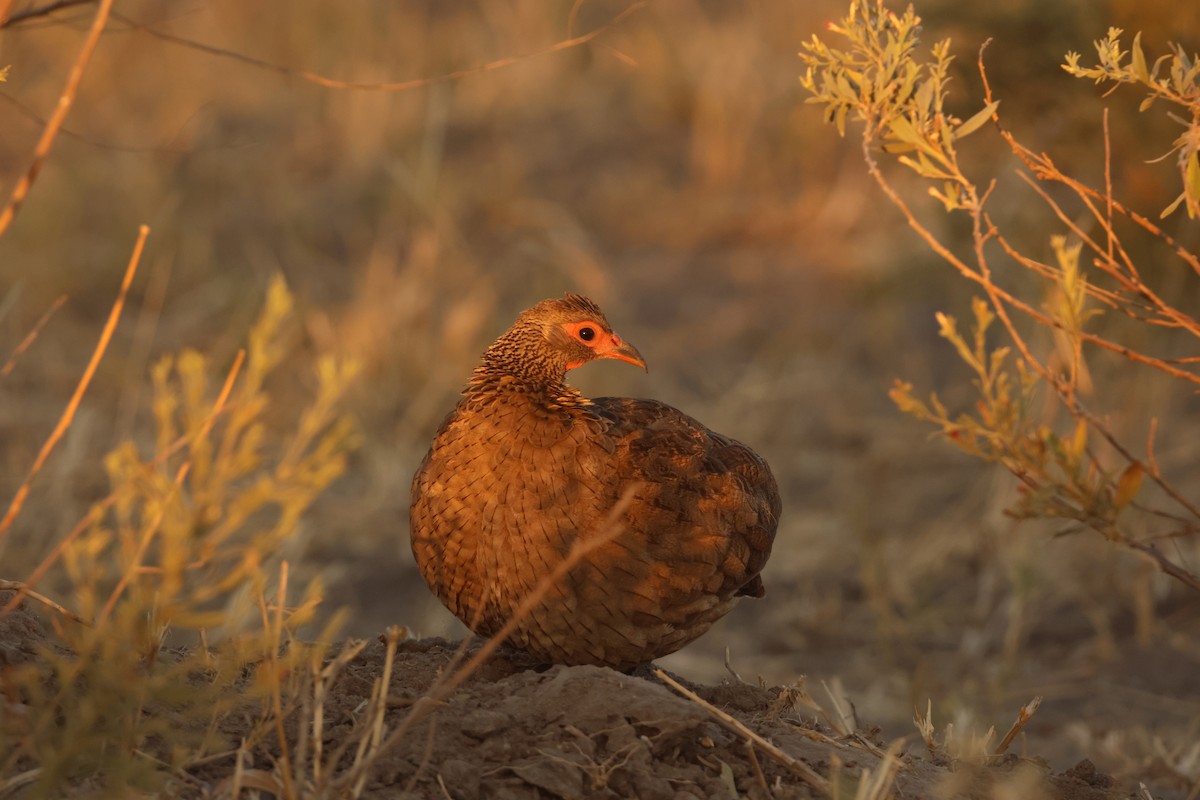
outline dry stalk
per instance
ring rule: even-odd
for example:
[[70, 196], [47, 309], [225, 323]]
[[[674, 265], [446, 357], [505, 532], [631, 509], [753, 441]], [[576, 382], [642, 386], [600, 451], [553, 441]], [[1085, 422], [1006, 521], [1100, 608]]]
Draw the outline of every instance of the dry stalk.
[[748, 759], [751, 763], [757, 780], [764, 794], [764, 797], [770, 797], [770, 790], [764, 773], [758, 760], [753, 742], [747, 738], [743, 743], [747, 754]]
[[[377, 677], [366, 715], [370, 731], [360, 740], [354, 763], [355, 767], [375, 758], [383, 741], [385, 716], [388, 704], [387, 699], [389, 694], [395, 655], [400, 637], [400, 628], [391, 625], [386, 632], [386, 648], [384, 665], [381, 676]], [[363, 768], [354, 782], [351, 794], [356, 798], [362, 794], [369, 771]]]
[[[17, 491], [4, 517], [0, 521], [0, 540], [7, 533], [29, 494], [31, 483], [43, 467], [51, 453], [70, 425], [100, 361], [103, 357], [122, 312], [127, 295], [138, 266], [143, 248], [150, 229], [142, 224], [122, 281], [118, 296], [112, 307], [107, 321], [96, 346], [75, 391], [55, 428], [45, 442], [23, 482]], [[0, 226], [0, 235], [4, 227]]]
[[0, 579], [0, 591], [16, 591], [21, 596], [28, 597], [39, 602], [56, 611], [60, 614], [78, 623], [85, 625], [91, 625], [74, 612], [68, 609], [51, 599], [29, 588], [24, 582], [11, 580]]
[[36, 146], [30, 166], [17, 182], [8, 202], [0, 213], [0, 237], [5, 233], [26, 197], [52, 147], [53, 143], [71, 108], [80, 82], [110, 15], [113, 0], [100, 0], [92, 25], [71, 70], [54, 112], [46, 125]]
[[[793, 699], [800, 702], [817, 713], [830, 730], [843, 735], [839, 729], [839, 725], [835, 722], [826, 709], [812, 697], [803, 684], [796, 684], [788, 688], [793, 693]], [[809, 731], [803, 729], [808, 737], [818, 741], [836, 742], [837, 741], [817, 731]]]
[[726, 646], [724, 656], [724, 666], [727, 672], [739, 683], [746, 684], [740, 675], [733, 667], [731, 663], [731, 657], [730, 648]]
[[313, 669], [313, 673], [318, 676], [313, 685], [313, 709], [312, 724], [313, 758], [312, 771], [314, 784], [319, 786], [322, 778], [322, 767], [325, 705], [332, 687], [343, 668], [357, 657], [367, 644], [366, 640], [346, 646], [332, 661], [321, 670]]
[[932, 716], [932, 702], [931, 699], [927, 701], [927, 711], [923, 718], [918, 712], [914, 716], [914, 724], [920, 734], [929, 754], [932, 759], [937, 760], [939, 747], [936, 738], [936, 731]]
[[811, 786], [825, 794], [829, 794], [829, 782], [801, 761], [789, 755], [735, 718], [714, 706], [670, 677], [664, 670], [655, 668], [654, 675], [688, 699], [698, 704], [730, 731], [751, 741], [770, 757]]
[[993, 752], [992, 756], [997, 757], [1005, 753], [1012, 742], [1037, 711], [1042, 701], [1042, 696], [1037, 696], [1021, 708], [1017, 718], [1008, 732]]
[[898, 757], [900, 749], [903, 747], [904, 739], [898, 739], [891, 744], [878, 765], [872, 770], [863, 769], [862, 780], [856, 793], [856, 800], [881, 800], [893, 796], [891, 791], [897, 773], [902, 765]]
[[[826, 692], [838, 716], [838, 724], [830, 726], [842, 736], [848, 736], [854, 731], [857, 725], [853, 712], [848, 713], [843, 709], [842, 705], [834, 691], [823, 679], [822, 686]], [[840, 681], [835, 681], [840, 690]]]
[[[274, 720], [280, 748], [278, 773], [282, 778], [284, 796], [290, 799], [297, 797], [296, 788], [292, 780], [289, 751], [283, 724], [285, 718], [282, 707], [281, 672], [278, 660], [278, 647], [271, 647], [269, 661], [271, 673]], [[283, 616], [286, 603], [286, 594], [289, 563], [285, 558], [280, 565], [280, 575], [274, 620], [274, 624], [263, 628], [271, 632], [272, 640], [278, 645], [283, 639]], [[264, 600], [260, 594], [260, 604]]]
[[9, 358], [0, 370], [0, 379], [7, 377], [12, 371], [18, 359], [33, 343], [37, 338], [41, 330], [53, 315], [60, 309], [67, 299], [67, 295], [59, 295], [30, 331], [11, 353]]

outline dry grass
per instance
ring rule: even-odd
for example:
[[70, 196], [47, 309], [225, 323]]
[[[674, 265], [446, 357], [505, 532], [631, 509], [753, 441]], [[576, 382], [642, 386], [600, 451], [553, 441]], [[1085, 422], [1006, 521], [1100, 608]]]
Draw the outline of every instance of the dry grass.
[[[1002, 515], [1015, 487], [926, 442], [924, 431], [897, 418], [884, 392], [897, 375], [938, 389], [949, 403], [966, 401], [965, 381], [937, 340], [933, 310], [965, 307], [964, 291], [945, 283], [920, 245], [871, 193], [858, 152], [827, 136], [797, 87], [799, 43], [844, 11], [842, 3], [656, 1], [627, 14], [628, 2], [378, 3], [332, 12], [326, 4], [122, 1], [101, 36], [51, 151], [42, 144], [101, 5], [83, 4], [0, 30], [0, 68], [12, 64], [0, 100], [0, 183], [17, 188], [34, 162], [37, 179], [0, 242], [0, 353], [17, 355], [0, 372], [0, 496], [16, 497], [85, 370], [139, 224], [153, 227], [126, 308], [69, 428], [51, 452], [0, 544], [4, 573], [88, 618], [156, 608], [145, 587], [167, 531], [195, 530], [179, 540], [232, 571], [240, 535], [213, 510], [244, 502], [251, 471], [231, 481], [212, 465], [241, 459], [237, 441], [253, 432], [303, 486], [304, 498], [267, 525], [261, 580], [233, 596], [191, 595], [209, 613], [229, 613], [264, 637], [229, 661], [272, 652], [270, 636], [316, 638], [340, 605], [351, 608], [342, 630], [368, 636], [398, 621], [422, 633], [458, 632], [407, 562], [404, 522], [409, 477], [482, 347], [520, 307], [568, 288], [593, 295], [652, 363], [649, 379], [601, 367], [578, 377], [585, 392], [655, 395], [763, 451], [781, 478], [787, 506], [765, 602], [741, 607], [733, 619], [672, 663], [691, 677], [721, 676], [724, 646], [773, 682], [792, 683], [799, 672], [844, 677], [861, 715], [905, 734], [913, 705], [933, 696], [939, 718], [1002, 720], [1034, 693], [1049, 697], [1038, 719], [1082, 720], [1097, 706], [1131, 745], [1122, 766], [1152, 761], [1156, 738], [1109, 709], [1128, 695], [1078, 688], [1123, 681], [1137, 669], [1129, 648], [1194, 666], [1196, 655], [1181, 644], [1200, 624], [1185, 599], [1152, 569], [1077, 535], [1051, 539]], [[1038, 86], [993, 76], [1007, 107], [1054, 98], [1019, 120], [1041, 147], [1103, 176], [1099, 106], [1056, 67], [1062, 53], [1103, 35], [1092, 16], [1064, 2], [1044, 11], [939, 10], [930, 28], [1004, 24], [992, 51], [1037, 72]], [[303, 444], [331, 411], [319, 403], [345, 375], [317, 372], [324, 357], [362, 370], [339, 402], [367, 434], [356, 453], [321, 451], [346, 467], [346, 478], [318, 495], [332, 475], [304, 475]], [[230, 372], [277, 273], [285, 275], [296, 304], [258, 377]], [[297, 647], [288, 681], [253, 699], [312, 715], [343, 662]], [[238, 754], [244, 787], [325, 781], [330, 758], [315, 738], [284, 773]], [[1153, 409], [1164, 432], [1192, 410], [1153, 377], [1114, 383], [1109, 406]], [[1130, 160], [1114, 162], [1113, 184], [1160, 208], [1173, 198], [1171, 169], [1156, 170], [1135, 142]], [[1188, 484], [1200, 452], [1192, 436], [1159, 436], [1154, 454], [1164, 472]], [[1047, 225], [998, 192], [996, 210], [1031, 242], [1046, 242]], [[279, 562], [286, 558], [293, 587], [323, 579], [325, 603], [279, 599]], [[981, 89], [963, 65], [950, 100], [965, 109]], [[1040, 12], [1056, 14], [1058, 39], [1026, 38]], [[104, 568], [104, 591], [78, 598], [79, 574]], [[981, 144], [968, 154], [982, 165], [1005, 164], [1002, 148]], [[1159, 750], [1187, 776], [1191, 761], [1167, 736]], [[110, 653], [79, 626], [66, 628], [100, 660]], [[931, 216], [931, 230], [961, 244], [964, 231]], [[142, 625], [138, 654], [154, 653], [158, 628]], [[1104, 736], [1097, 727], [1062, 755], [1086, 751]], [[404, 92], [357, 91], [346, 84], [417, 86]], [[1171, 234], [1194, 251], [1195, 229], [1179, 224]], [[207, 744], [201, 759], [242, 747], [228, 742]], [[315, 86], [303, 73], [331, 78], [338, 88]], [[1118, 436], [1146, 437], [1112, 419]], [[1182, 291], [1163, 273], [1161, 294]], [[171, 412], [164, 389], [184, 403]]]

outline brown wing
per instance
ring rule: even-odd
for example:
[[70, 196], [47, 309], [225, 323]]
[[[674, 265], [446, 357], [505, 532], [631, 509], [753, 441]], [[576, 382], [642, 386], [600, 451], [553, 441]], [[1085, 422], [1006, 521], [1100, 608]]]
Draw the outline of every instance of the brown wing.
[[745, 446], [710, 431], [677, 410], [658, 402], [607, 398], [577, 410], [551, 410], [518, 395], [477, 408], [464, 403], [444, 423], [414, 480], [411, 519], [413, 553], [430, 587], [457, 616], [482, 635], [493, 635], [535, 586], [566, 556], [576, 539], [596, 531], [627, 486], [641, 483], [616, 539], [588, 554], [519, 626], [512, 641], [549, 661], [630, 667], [673, 651], [700, 635], [729, 608], [735, 594], [761, 595], [760, 571], [768, 558], [780, 511], [777, 487], [765, 462]]
[[[679, 410], [658, 401], [621, 398], [599, 398], [594, 401], [595, 411], [612, 423], [606, 435], [614, 443], [613, 472], [625, 486], [634, 481], [645, 482], [626, 518], [631, 533], [643, 538], [649, 559], [663, 565], [664, 577], [681, 590], [690, 585], [726, 599], [736, 595], [762, 596], [764, 589], [759, 575], [769, 556], [782, 507], [778, 487], [766, 462], [749, 447], [712, 431]], [[686, 602], [688, 591], [679, 591], [680, 600]]]

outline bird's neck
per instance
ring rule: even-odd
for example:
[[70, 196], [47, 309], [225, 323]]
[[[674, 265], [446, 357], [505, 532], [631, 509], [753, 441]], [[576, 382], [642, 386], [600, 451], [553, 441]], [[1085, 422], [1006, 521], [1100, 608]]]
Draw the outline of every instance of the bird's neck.
[[558, 375], [541, 373], [534, 374], [513, 370], [510, 364], [491, 362], [486, 355], [474, 372], [464, 392], [468, 398], [485, 401], [506, 396], [521, 396], [549, 410], [570, 409], [582, 409], [591, 406], [591, 402], [579, 390], [565, 383], [565, 374]]
[[547, 339], [540, 326], [519, 321], [487, 348], [467, 388], [467, 395], [483, 395], [503, 393], [525, 394], [551, 408], [585, 406], [591, 404], [580, 392], [566, 383], [566, 358], [547, 345]]

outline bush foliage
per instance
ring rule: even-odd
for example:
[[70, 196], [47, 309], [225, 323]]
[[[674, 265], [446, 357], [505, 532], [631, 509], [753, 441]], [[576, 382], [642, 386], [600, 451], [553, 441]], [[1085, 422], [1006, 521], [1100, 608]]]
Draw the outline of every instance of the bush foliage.
[[[897, 381], [891, 396], [902, 411], [934, 424], [946, 439], [974, 456], [1002, 465], [1020, 481], [1020, 494], [1011, 511], [1016, 517], [1068, 519], [1152, 560], [1161, 570], [1198, 591], [1200, 579], [1184, 565], [1200, 531], [1200, 507], [1160, 466], [1154, 453], [1156, 419], [1123, 420], [1148, 432], [1144, 449], [1122, 440], [1112, 422], [1121, 410], [1098, 407], [1109, 394], [1094, 387], [1090, 361], [1103, 357], [1124, 359], [1124, 365], [1107, 373], [1119, 383], [1130, 370], [1150, 369], [1173, 378], [1179, 391], [1192, 393], [1200, 382], [1193, 360], [1157, 356], [1143, 342], [1170, 348], [1164, 337], [1200, 338], [1200, 323], [1181, 299], [1157, 291], [1142, 264], [1165, 258], [1194, 277], [1200, 276], [1200, 259], [1152, 221], [1115, 198], [1111, 183], [1097, 189], [1059, 170], [1050, 156], [1024, 145], [1003, 126], [999, 99], [992, 96], [981, 50], [979, 69], [985, 92], [983, 107], [964, 120], [948, 112], [950, 41], [936, 42], [927, 59], [919, 56], [920, 19], [911, 7], [896, 14], [880, 0], [855, 0], [843, 21], [828, 28], [847, 42], [840, 50], [815, 35], [800, 54], [808, 69], [800, 81], [843, 135], [848, 117], [862, 122], [862, 152], [872, 178], [934, 252], [985, 293], [972, 303], [973, 331], [965, 334], [951, 315], [938, 313], [939, 332], [970, 368], [978, 395], [975, 411], [951, 412], [936, 395], [922, 402], [907, 382]], [[1178, 162], [1182, 192], [1161, 214], [1164, 218], [1182, 205], [1194, 219], [1200, 194], [1200, 66], [1178, 46], [1149, 65], [1137, 35], [1128, 51], [1122, 49], [1119, 28], [1097, 43], [1098, 66], [1082, 68], [1078, 53], [1068, 53], [1063, 68], [1073, 75], [1102, 82], [1136, 84], [1148, 91], [1142, 111], [1162, 100], [1185, 129], [1169, 150]], [[974, 178], [959, 153], [959, 141], [990, 123], [1025, 168], [1020, 176], [1064, 231], [1050, 240], [1053, 262], [1045, 262], [989, 212], [997, 182]], [[967, 215], [971, 226], [970, 252], [962, 253], [936, 235], [876, 157], [881, 152], [920, 177], [946, 213]], [[1047, 392], [1070, 417], [1070, 427], [1047, 424], [1036, 401]], [[1144, 255], [1125, 244], [1128, 223], [1154, 239], [1159, 250]], [[1135, 321], [1134, 331], [1101, 323], [1117, 315]], [[996, 321], [1007, 344], [994, 348], [988, 340]], [[1060, 200], [1052, 188], [1067, 188], [1070, 200]], [[1158, 490], [1148, 498], [1146, 479]]]

